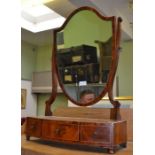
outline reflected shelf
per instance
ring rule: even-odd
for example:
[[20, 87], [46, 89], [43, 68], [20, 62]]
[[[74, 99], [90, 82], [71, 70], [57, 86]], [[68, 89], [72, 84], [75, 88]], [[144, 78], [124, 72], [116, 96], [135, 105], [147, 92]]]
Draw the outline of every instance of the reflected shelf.
[[106, 86], [106, 83], [92, 83], [84, 85], [81, 85], [74, 83], [70, 84], [64, 84], [65, 86], [69, 86], [74, 87], [72, 86], [77, 87], [81, 87], [94, 86], [92, 87], [97, 86], [101, 87]]

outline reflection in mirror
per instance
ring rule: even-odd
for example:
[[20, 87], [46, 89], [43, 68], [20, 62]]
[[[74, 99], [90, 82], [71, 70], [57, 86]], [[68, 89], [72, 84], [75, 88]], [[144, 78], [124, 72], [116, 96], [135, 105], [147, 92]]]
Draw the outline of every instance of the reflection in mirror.
[[87, 92], [88, 99], [84, 101], [85, 103], [93, 101], [97, 96], [101, 95], [107, 83], [109, 73], [111, 65], [112, 59], [112, 21], [103, 20], [92, 11], [88, 10], [83, 10], [76, 13], [67, 24], [63, 30], [63, 31], [57, 33], [57, 41], [58, 43], [59, 36], [63, 34], [63, 38], [64, 42], [63, 48], [59, 48], [59, 46], [57, 43], [57, 57], [56, 55], [57, 62], [59, 82], [63, 87], [68, 96], [73, 100], [80, 103], [83, 103], [81, 95]]
[[81, 92], [80, 93], [80, 103], [86, 104], [85, 103], [93, 101], [95, 98], [95, 93], [92, 91], [88, 89], [89, 90], [85, 90]]

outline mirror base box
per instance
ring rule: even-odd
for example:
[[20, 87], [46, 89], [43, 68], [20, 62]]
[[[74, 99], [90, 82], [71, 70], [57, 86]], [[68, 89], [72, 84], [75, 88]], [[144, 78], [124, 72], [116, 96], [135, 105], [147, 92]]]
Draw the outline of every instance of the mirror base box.
[[47, 116], [44, 116], [40, 117], [27, 117], [26, 136], [27, 140], [30, 140], [30, 137], [37, 137], [42, 139], [43, 140], [47, 140], [52, 141], [61, 142], [69, 144], [76, 144], [87, 145], [105, 148], [109, 150], [109, 154], [111, 152], [115, 153], [117, 146], [122, 146], [126, 147], [127, 140], [127, 136], [126, 131], [127, 125], [126, 121], [122, 120], [100, 119], [85, 118], [73, 117]]

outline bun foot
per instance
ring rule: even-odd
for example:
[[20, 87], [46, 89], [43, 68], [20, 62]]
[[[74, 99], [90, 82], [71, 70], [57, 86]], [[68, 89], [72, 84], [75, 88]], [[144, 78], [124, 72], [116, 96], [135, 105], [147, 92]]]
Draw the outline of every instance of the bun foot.
[[110, 154], [114, 154], [115, 152], [115, 150], [113, 149], [108, 149], [108, 153]]
[[124, 144], [121, 144], [119, 145], [125, 148], [127, 147], [127, 143], [122, 143]]
[[26, 140], [30, 141], [28, 140], [30, 140], [30, 136], [26, 136]]

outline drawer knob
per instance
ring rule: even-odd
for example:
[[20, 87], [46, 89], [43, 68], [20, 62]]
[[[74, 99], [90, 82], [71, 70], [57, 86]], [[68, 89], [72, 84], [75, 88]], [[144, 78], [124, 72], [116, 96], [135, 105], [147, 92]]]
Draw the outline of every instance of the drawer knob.
[[55, 133], [57, 136], [61, 136], [65, 133], [65, 129], [63, 128], [56, 128]]
[[99, 133], [96, 131], [92, 134], [92, 138], [95, 139], [99, 137]]
[[93, 134], [95, 136], [99, 135], [97, 134], [99, 133], [95, 131]]
[[60, 135], [61, 130], [59, 129], [61, 128], [57, 128], [55, 131], [56, 136], [57, 135]]

